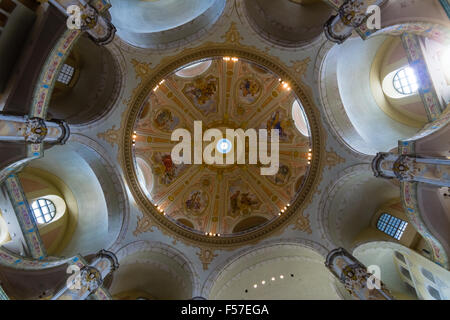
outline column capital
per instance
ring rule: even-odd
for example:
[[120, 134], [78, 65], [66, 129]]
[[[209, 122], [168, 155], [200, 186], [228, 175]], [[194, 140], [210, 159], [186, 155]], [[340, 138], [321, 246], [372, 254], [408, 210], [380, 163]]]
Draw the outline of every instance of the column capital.
[[85, 4], [82, 8], [81, 15], [81, 31], [88, 33], [90, 37], [96, 44], [101, 45], [105, 45], [113, 41], [116, 31], [115, 27], [108, 19], [101, 15], [96, 8], [89, 4]]

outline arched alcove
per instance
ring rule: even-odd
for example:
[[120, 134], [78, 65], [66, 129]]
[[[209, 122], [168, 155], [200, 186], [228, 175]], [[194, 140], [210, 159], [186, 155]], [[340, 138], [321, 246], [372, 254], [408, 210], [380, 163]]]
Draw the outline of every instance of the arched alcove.
[[334, 300], [342, 298], [340, 285], [324, 265], [325, 258], [319, 253], [310, 247], [293, 243], [284, 243], [282, 244], [270, 244], [249, 250], [237, 256], [219, 270], [211, 281], [212, 285], [210, 289], [208, 299], [213, 300], [218, 299], [231, 300], [258, 300], [273, 299], [277, 300], [314, 299], [327, 299]]
[[117, 256], [119, 260], [120, 268], [114, 273], [112, 282], [109, 289], [114, 298], [119, 299], [135, 299], [140, 298], [160, 300], [186, 300], [192, 298], [195, 285], [194, 274], [189, 261], [183, 254], [176, 249], [161, 243], [153, 242], [139, 241], [130, 244], [118, 251]]
[[69, 240], [73, 235], [74, 229], [70, 227], [78, 218], [78, 208], [75, 197], [71, 190], [65, 182], [49, 171], [30, 167], [26, 167], [19, 175], [22, 186], [28, 201], [33, 211], [35, 201], [44, 199], [52, 202], [56, 210], [55, 216], [49, 223], [43, 223], [37, 219], [39, 233], [46, 249], [48, 255], [53, 256], [58, 256], [64, 249], [67, 245]]
[[71, 256], [77, 254], [89, 254], [104, 249], [108, 249], [117, 239], [123, 227], [127, 212], [125, 200], [125, 196], [118, 185], [119, 181], [114, 171], [102, 155], [92, 148], [80, 142], [70, 141], [66, 145], [60, 146], [47, 150], [44, 158], [32, 161], [26, 169], [50, 172], [65, 184], [73, 196], [73, 200], [66, 202], [70, 211], [76, 210], [78, 214], [69, 216], [64, 247], [60, 254], [66, 256]]
[[250, 24], [258, 35], [270, 42], [285, 47], [298, 47], [308, 43], [319, 37], [323, 30], [323, 25], [329, 18], [333, 12], [332, 8], [322, 0], [280, 0], [276, 1], [268, 0], [243, 0], [241, 5], [243, 6], [245, 14]]
[[[383, 78], [380, 74], [381, 65], [386, 54], [377, 55], [379, 51], [385, 52], [392, 44], [384, 44], [391, 40], [385, 36], [377, 36], [365, 41], [359, 38], [350, 38], [342, 44], [333, 46], [326, 55], [322, 63], [320, 74], [320, 84], [321, 98], [327, 119], [336, 133], [351, 149], [364, 154], [373, 155], [381, 151], [388, 151], [397, 146], [399, 140], [412, 137], [420, 128], [420, 124], [402, 121], [398, 121], [400, 112], [392, 107], [387, 100], [381, 87]], [[417, 110], [417, 97], [415, 101], [405, 104], [412, 105], [411, 110]], [[391, 54], [388, 58], [395, 59], [395, 55]], [[394, 111], [394, 113], [385, 112], [387, 110]], [[393, 114], [397, 115], [397, 121]]]
[[[370, 170], [368, 165], [358, 165], [344, 170], [329, 189], [328, 193], [324, 194], [321, 201], [319, 218], [319, 222], [323, 228], [325, 237], [336, 247], [343, 247], [349, 250], [360, 241], [368, 241], [363, 239], [367, 236], [373, 240], [384, 239], [384, 234], [376, 229], [376, 221], [373, 216], [387, 203], [400, 197], [400, 191], [398, 186], [387, 180], [376, 178]], [[371, 230], [368, 234], [364, 234], [367, 230]]]
[[133, 0], [129, 1], [111, 0], [112, 6], [110, 10], [112, 18], [112, 23], [117, 27], [117, 35], [126, 42], [134, 46], [144, 48], [158, 48], [175, 45], [181, 42], [186, 43], [197, 38], [206, 32], [218, 19], [221, 15], [225, 7], [226, 0], [177, 0], [155, 1], [145, 1]]
[[108, 49], [102, 46], [98, 46], [87, 37], [83, 35], [75, 44], [61, 69], [56, 81], [49, 106], [48, 113], [49, 118], [63, 119], [70, 124], [75, 125], [90, 123], [106, 115], [115, 102], [119, 95], [121, 84], [121, 72], [118, 63]]

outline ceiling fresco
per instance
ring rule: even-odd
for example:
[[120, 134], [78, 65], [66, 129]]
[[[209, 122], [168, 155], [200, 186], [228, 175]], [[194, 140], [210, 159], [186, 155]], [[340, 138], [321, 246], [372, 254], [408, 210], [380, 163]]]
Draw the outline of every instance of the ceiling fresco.
[[[135, 125], [135, 139], [134, 154], [137, 175], [142, 189], [152, 203], [169, 219], [193, 232], [218, 236], [234, 235], [253, 230], [278, 217], [295, 199], [308, 172], [308, 156], [311, 146], [306, 118], [292, 89], [276, 75], [259, 65], [232, 58], [217, 58], [188, 65], [162, 80], [153, 90], [141, 109], [139, 118]], [[194, 133], [194, 121], [202, 121], [203, 131], [214, 127], [225, 133], [225, 129], [279, 129], [279, 166], [277, 174], [264, 176], [260, 174], [261, 163], [247, 164], [175, 164], [171, 156], [172, 149], [178, 142], [171, 141], [171, 133], [180, 127]], [[248, 159], [248, 142], [246, 148], [246, 159]], [[303, 133], [296, 127], [300, 124]]]

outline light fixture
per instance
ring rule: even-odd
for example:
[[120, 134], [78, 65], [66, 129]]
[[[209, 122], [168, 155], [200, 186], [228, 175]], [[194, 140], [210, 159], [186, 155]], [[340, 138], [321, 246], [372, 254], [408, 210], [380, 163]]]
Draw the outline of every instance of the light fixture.
[[263, 286], [264, 284], [265, 286], [266, 281], [264, 280], [261, 282]]
[[223, 57], [223, 60], [225, 61], [229, 61], [232, 59], [229, 57]]
[[255, 285], [252, 287], [257, 288], [258, 287], [257, 284], [253, 284]]
[[159, 86], [158, 84], [153, 90], [155, 92], [158, 90]]
[[161, 85], [166, 81], [164, 79], [160, 81], [159, 84], [160, 85]]
[[284, 275], [280, 275], [280, 279], [284, 279]]
[[234, 62], [236, 62], [240, 60], [236, 57], [233, 57], [231, 60]]
[[275, 277], [272, 277], [271, 280], [274, 281], [275, 281]]

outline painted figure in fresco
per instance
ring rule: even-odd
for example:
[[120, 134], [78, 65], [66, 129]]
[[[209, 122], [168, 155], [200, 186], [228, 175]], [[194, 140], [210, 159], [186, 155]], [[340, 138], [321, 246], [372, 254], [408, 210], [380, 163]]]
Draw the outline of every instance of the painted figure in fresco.
[[196, 99], [195, 100], [199, 105], [203, 105], [207, 103], [213, 96], [215, 93], [217, 89], [216, 80], [212, 79], [207, 80], [203, 78], [202, 78], [195, 80], [193, 85], [186, 93], [192, 97]]
[[278, 185], [282, 185], [286, 183], [289, 177], [290, 170], [288, 169], [290, 168], [285, 165], [281, 165], [277, 173], [274, 177], [274, 183]]
[[190, 210], [197, 211], [199, 211], [201, 208], [201, 192], [199, 191], [195, 191], [186, 202], [186, 208]]
[[165, 109], [164, 109], [157, 113], [157, 114], [154, 120], [156, 126], [160, 129], [166, 131], [174, 130], [176, 125], [178, 124], [179, 120], [178, 118], [173, 116], [173, 115], [169, 110]]
[[246, 96], [251, 95], [253, 97], [258, 94], [259, 90], [259, 86], [255, 81], [247, 79], [246, 79], [242, 81], [240, 85], [240, 89], [243, 97], [248, 97]]
[[245, 193], [241, 193], [241, 191], [237, 190], [230, 198], [231, 210], [233, 215], [235, 215], [239, 213], [242, 213], [247, 214], [251, 212], [252, 207], [253, 207], [258, 204], [258, 201], [254, 199], [250, 196], [249, 192]]
[[270, 130], [274, 129], [278, 129], [280, 138], [285, 138], [286, 136], [285, 130], [284, 130], [282, 126], [282, 122], [280, 118], [280, 111], [277, 111], [273, 113], [271, 117], [267, 122], [267, 129], [270, 136]]

